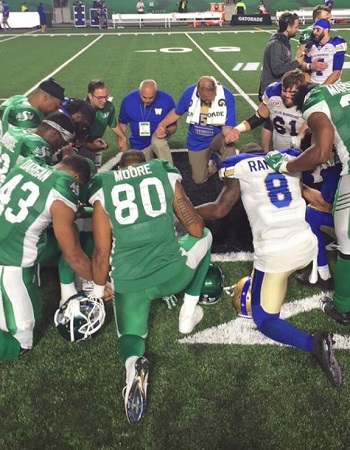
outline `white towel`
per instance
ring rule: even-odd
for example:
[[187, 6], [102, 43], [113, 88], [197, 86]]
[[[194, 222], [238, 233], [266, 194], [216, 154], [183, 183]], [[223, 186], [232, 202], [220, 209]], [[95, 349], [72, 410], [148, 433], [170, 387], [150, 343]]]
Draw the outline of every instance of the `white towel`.
[[[226, 105], [225, 100], [224, 90], [222, 85], [218, 82], [216, 82], [216, 95], [210, 106], [208, 110], [207, 123], [208, 125], [217, 126], [221, 126], [225, 124], [227, 111]], [[188, 123], [199, 123], [201, 106], [201, 100], [197, 93], [197, 85], [194, 89], [191, 100], [191, 104], [188, 111], [188, 115], [186, 121]]]

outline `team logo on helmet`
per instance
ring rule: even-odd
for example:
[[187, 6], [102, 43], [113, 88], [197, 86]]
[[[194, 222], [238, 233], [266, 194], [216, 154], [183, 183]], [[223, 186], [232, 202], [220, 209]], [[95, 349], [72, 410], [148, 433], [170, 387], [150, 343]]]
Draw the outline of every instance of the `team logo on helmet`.
[[218, 265], [214, 264], [210, 264], [202, 289], [200, 297], [199, 304], [206, 305], [211, 305], [217, 303], [223, 291], [224, 285], [224, 275], [222, 271]]
[[248, 318], [252, 318], [251, 311], [251, 276], [246, 276], [238, 281], [233, 287], [232, 294], [231, 292], [233, 306], [237, 313], [241, 317]]
[[68, 299], [60, 308], [56, 310], [54, 317], [54, 322], [57, 329], [63, 338], [72, 342], [77, 342], [85, 340], [89, 338], [101, 328], [105, 319], [105, 309], [102, 299], [90, 298], [83, 294], [77, 294]]

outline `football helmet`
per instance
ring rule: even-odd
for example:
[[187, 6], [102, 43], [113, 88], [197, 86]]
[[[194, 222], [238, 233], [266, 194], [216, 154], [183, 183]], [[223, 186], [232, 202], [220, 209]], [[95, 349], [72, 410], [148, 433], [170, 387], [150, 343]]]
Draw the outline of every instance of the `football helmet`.
[[202, 289], [200, 296], [199, 304], [206, 305], [211, 305], [217, 303], [222, 293], [224, 286], [224, 275], [222, 271], [218, 265], [210, 263]]
[[233, 306], [237, 313], [241, 317], [248, 318], [252, 318], [251, 311], [251, 276], [246, 276], [238, 281], [233, 287], [232, 298]]
[[105, 318], [105, 309], [102, 299], [96, 298], [90, 298], [83, 294], [76, 294], [68, 299], [60, 308], [56, 310], [54, 317], [54, 322], [57, 329], [62, 337], [72, 342], [78, 342], [89, 338], [100, 329], [104, 322]]

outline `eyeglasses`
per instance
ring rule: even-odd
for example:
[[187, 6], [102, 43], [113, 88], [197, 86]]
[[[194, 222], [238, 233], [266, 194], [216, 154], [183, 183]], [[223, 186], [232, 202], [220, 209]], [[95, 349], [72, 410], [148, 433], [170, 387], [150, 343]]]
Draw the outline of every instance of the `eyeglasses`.
[[100, 101], [103, 100], [108, 100], [109, 96], [110, 95], [102, 96], [97, 96], [93, 94], [91, 95]]

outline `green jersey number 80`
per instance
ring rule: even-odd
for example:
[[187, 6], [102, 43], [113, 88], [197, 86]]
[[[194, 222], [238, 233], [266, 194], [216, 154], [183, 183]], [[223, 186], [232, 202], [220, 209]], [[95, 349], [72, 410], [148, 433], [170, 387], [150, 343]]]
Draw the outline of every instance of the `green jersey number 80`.
[[[139, 206], [135, 201], [136, 198], [135, 189], [131, 184], [124, 183], [114, 187], [111, 192], [113, 204], [115, 207], [115, 217], [118, 223], [122, 225], [129, 225], [136, 222], [140, 215]], [[141, 195], [143, 212], [150, 217], [156, 217], [166, 212], [166, 195], [161, 181], [157, 178], [152, 177], [142, 180], [138, 187]]]

